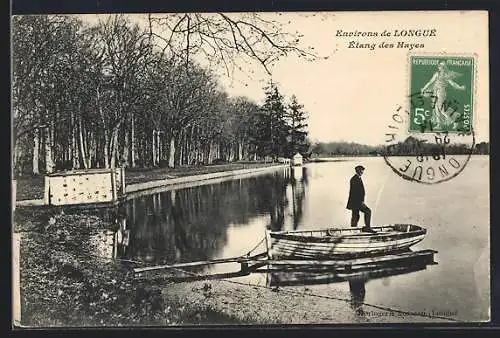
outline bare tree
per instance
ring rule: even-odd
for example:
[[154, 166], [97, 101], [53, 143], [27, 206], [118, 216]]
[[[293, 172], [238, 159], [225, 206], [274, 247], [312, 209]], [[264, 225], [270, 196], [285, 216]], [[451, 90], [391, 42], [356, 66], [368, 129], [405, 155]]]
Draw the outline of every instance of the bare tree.
[[13, 84], [12, 88], [14, 128], [14, 166], [18, 172], [28, 172], [19, 167], [28, 162], [32, 173], [40, 174], [40, 164], [47, 174], [53, 170], [102, 167], [159, 165], [162, 160], [171, 167], [195, 163], [210, 163], [218, 157], [229, 161], [257, 156], [260, 126], [258, 105], [243, 98], [232, 100], [221, 87], [212, 67], [206, 67], [196, 60], [196, 55], [224, 64], [228, 73], [243, 62], [256, 62], [269, 72], [273, 63], [282, 56], [294, 54], [312, 59], [316, 56], [299, 48], [299, 33], [287, 34], [277, 21], [268, 20], [259, 14], [189, 14], [147, 16], [149, 27], [135, 23], [124, 15], [109, 15], [97, 23], [85, 23], [72, 16], [26, 16], [13, 18]]
[[287, 31], [284, 26], [290, 22], [281, 22], [275, 19], [267, 19], [266, 13], [240, 13], [236, 14], [216, 13], [184, 13], [161, 15], [148, 14], [149, 33], [164, 53], [168, 51], [174, 55], [183, 56], [187, 62], [191, 57], [196, 55], [201, 56], [211, 62], [224, 67], [228, 75], [236, 68], [243, 69], [240, 61], [244, 63], [256, 61], [270, 74], [272, 65], [282, 57], [296, 55], [307, 60], [316, 60], [319, 56], [314, 53], [313, 47], [301, 48], [301, 35], [298, 31], [292, 32]]
[[[105, 131], [105, 150], [106, 158], [105, 167], [115, 167], [118, 149], [118, 135], [123, 122], [130, 119], [130, 114], [134, 105], [142, 94], [137, 82], [138, 74], [144, 71], [147, 64], [147, 56], [152, 51], [148, 36], [136, 25], [131, 26], [123, 15], [112, 15], [104, 22], [99, 23], [99, 37], [101, 41], [102, 55], [102, 81], [97, 88], [96, 97], [104, 99], [103, 94], [107, 95], [107, 105], [103, 106], [99, 101], [99, 111], [103, 123], [109, 124], [110, 135]], [[126, 149], [127, 154], [128, 158], [128, 149]]]
[[[15, 55], [13, 59], [13, 88], [12, 92], [13, 100], [14, 134], [14, 149], [23, 137], [29, 134], [33, 139], [33, 150], [32, 154], [33, 174], [38, 174], [39, 153], [43, 150], [45, 154], [45, 172], [51, 172], [54, 168], [53, 150], [54, 140], [54, 124], [56, 115], [49, 112], [62, 108], [58, 104], [60, 100], [60, 93], [57, 86], [62, 55], [67, 54], [71, 44], [70, 36], [74, 22], [67, 17], [61, 16], [26, 16], [13, 18], [13, 51]], [[43, 149], [39, 148], [43, 140]]]

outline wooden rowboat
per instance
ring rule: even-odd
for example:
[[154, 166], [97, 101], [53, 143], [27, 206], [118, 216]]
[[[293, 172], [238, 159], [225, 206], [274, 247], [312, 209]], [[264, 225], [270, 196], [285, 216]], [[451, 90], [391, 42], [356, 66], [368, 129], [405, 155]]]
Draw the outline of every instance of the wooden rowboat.
[[266, 236], [267, 250], [270, 258], [275, 259], [291, 258], [296, 259], [323, 259], [377, 255], [406, 250], [413, 245], [423, 240], [427, 230], [417, 225], [407, 224], [395, 224], [386, 226], [372, 227], [373, 232], [365, 232], [360, 228], [336, 228], [317, 230], [275, 231], [267, 231]]
[[388, 262], [397, 262], [418, 256], [434, 254], [433, 250], [425, 250], [413, 253], [408, 252], [411, 246], [421, 241], [425, 236], [426, 230], [419, 226], [408, 224], [397, 224], [372, 228], [373, 232], [363, 232], [361, 228], [355, 228], [312, 230], [284, 231], [275, 232], [267, 230], [265, 235], [266, 251], [252, 256], [250, 254], [255, 248], [245, 255], [234, 257], [191, 262], [168, 264], [134, 268], [134, 273], [139, 274], [150, 271], [169, 269], [180, 269], [219, 264], [234, 263], [241, 263], [241, 271], [246, 272], [267, 265], [325, 267], [346, 270], [357, 268], [377, 267]]

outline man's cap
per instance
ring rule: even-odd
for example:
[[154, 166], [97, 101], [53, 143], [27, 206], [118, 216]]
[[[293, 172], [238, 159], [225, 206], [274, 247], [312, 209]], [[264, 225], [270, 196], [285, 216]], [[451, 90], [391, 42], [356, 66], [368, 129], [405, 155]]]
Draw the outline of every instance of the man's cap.
[[355, 169], [356, 171], [365, 170], [365, 167], [361, 166], [363, 165], [359, 165], [355, 167]]

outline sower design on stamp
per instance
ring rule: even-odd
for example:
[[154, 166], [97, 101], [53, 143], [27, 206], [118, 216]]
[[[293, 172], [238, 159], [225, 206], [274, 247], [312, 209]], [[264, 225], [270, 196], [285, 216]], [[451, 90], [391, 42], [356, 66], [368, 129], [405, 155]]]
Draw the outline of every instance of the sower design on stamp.
[[415, 132], [419, 133], [428, 132], [471, 133], [473, 116], [474, 71], [475, 63], [473, 57], [465, 56], [410, 56], [410, 62], [409, 125], [409, 132]]

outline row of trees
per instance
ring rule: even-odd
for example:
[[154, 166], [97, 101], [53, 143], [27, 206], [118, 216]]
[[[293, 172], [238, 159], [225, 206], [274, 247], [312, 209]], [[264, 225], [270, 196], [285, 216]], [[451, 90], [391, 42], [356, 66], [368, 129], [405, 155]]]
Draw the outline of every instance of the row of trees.
[[[404, 142], [400, 142], [388, 148], [381, 145], [373, 146], [350, 142], [342, 142], [316, 143], [311, 148], [311, 152], [317, 156], [373, 156], [392, 155], [396, 156], [415, 155], [429, 155], [438, 154], [443, 151], [440, 146], [436, 144], [424, 143], [419, 142], [414, 138], [410, 136]], [[462, 144], [445, 144], [445, 153], [451, 155], [463, 155], [471, 153], [470, 145]], [[480, 142], [473, 147], [472, 154], [489, 154], [489, 142]]]
[[373, 146], [367, 145], [351, 142], [318, 142], [311, 147], [311, 151], [313, 155], [318, 156], [356, 156], [373, 155], [377, 155], [382, 150], [382, 146]]
[[[294, 96], [287, 104], [275, 84], [271, 83], [266, 87], [266, 100], [262, 106], [243, 97], [229, 97], [212, 71], [193, 61], [195, 52], [206, 52], [213, 46], [212, 59], [238, 55], [254, 55], [266, 68], [268, 59], [275, 61], [280, 56], [293, 52], [304, 53], [279, 34], [279, 27], [272, 26], [268, 32], [260, 28], [257, 16], [237, 21], [224, 15], [203, 17], [197, 14], [173, 15], [169, 20], [149, 17], [148, 25], [140, 25], [121, 15], [111, 15], [95, 24], [85, 23], [73, 16], [28, 16], [14, 17], [12, 23], [13, 64], [12, 83], [12, 96], [14, 124], [14, 141], [13, 164], [17, 174], [52, 172], [57, 169], [166, 166], [173, 167], [197, 163], [210, 164], [216, 159], [228, 161], [284, 156], [307, 149], [306, 114]], [[230, 33], [231, 29], [239, 29], [239, 33]], [[267, 53], [256, 53], [260, 47]]]

